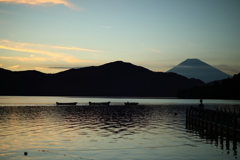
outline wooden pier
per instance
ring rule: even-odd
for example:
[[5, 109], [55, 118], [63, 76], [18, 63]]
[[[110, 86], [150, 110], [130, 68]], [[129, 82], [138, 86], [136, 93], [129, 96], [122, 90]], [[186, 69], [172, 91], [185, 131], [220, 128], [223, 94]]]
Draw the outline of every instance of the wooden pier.
[[219, 135], [222, 140], [224, 136], [227, 140], [232, 140], [236, 142], [240, 142], [240, 115], [235, 113], [220, 111], [217, 110], [203, 109], [195, 107], [188, 107], [186, 110], [186, 128], [191, 130], [195, 130], [199, 132], [202, 136], [203, 135], [207, 136], [211, 138], [214, 137], [218, 139]]

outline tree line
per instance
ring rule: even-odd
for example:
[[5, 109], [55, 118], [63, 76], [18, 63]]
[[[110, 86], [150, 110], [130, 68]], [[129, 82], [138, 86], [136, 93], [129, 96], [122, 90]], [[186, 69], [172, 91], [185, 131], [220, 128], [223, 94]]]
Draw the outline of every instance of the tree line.
[[192, 87], [192, 88], [181, 90], [177, 92], [178, 99], [179, 98], [196, 98], [215, 99], [240, 99], [240, 73], [235, 75], [234, 74], [233, 78], [228, 78], [221, 81], [215, 81], [215, 82], [211, 84], [207, 84], [203, 86]]

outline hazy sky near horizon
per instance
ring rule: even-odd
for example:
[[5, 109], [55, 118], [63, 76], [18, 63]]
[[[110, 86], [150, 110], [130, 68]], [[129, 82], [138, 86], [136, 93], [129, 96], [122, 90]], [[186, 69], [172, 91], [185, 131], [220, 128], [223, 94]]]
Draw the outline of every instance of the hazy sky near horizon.
[[69, 68], [78, 67], [95, 66], [114, 61], [120, 60], [142, 66], [151, 70], [165, 72], [188, 58], [197, 58], [231, 75], [240, 73], [240, 0], [125, 0], [0, 0], [0, 67], [16, 71], [23, 70], [38, 70], [47, 73], [55, 73]]

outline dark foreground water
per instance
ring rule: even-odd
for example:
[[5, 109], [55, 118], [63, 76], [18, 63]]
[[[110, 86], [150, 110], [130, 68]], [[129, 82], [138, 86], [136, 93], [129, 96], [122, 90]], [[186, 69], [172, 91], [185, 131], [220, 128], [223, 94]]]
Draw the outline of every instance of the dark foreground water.
[[[209, 139], [200, 135], [197, 132], [185, 129], [185, 110], [189, 103], [184, 104], [173, 104], [167, 103], [150, 105], [130, 106], [128, 107], [120, 105], [104, 106], [89, 106], [85, 105], [71, 106], [40, 105], [18, 106], [0, 106], [0, 160], [9, 159], [61, 159], [80, 160], [78, 159], [88, 160], [92, 159], [97, 160], [110, 160], [114, 159], [135, 160], [165, 160], [180, 159], [184, 160], [197, 159], [197, 160], [208, 159], [224, 160], [229, 159], [240, 159], [240, 144], [234, 147], [231, 141], [229, 145], [224, 141], [222, 142]], [[217, 105], [211, 103], [207, 107], [213, 108]], [[26, 157], [23, 152], [29, 152]], [[240, 106], [234, 103], [235, 107]], [[226, 106], [225, 102], [222, 106]]]

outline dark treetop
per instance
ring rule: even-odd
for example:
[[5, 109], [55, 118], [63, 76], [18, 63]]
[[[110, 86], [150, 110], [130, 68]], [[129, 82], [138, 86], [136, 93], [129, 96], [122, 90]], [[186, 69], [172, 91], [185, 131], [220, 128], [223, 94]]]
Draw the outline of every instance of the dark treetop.
[[235, 75], [234, 74], [233, 78], [228, 78], [221, 81], [217, 81], [207, 84], [209, 85], [194, 87], [189, 89], [185, 89], [178, 92], [178, 97], [181, 98], [201, 98], [220, 99], [240, 99], [240, 73]]

